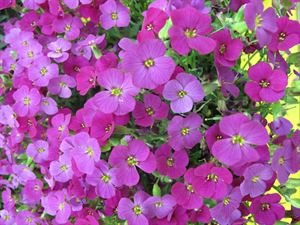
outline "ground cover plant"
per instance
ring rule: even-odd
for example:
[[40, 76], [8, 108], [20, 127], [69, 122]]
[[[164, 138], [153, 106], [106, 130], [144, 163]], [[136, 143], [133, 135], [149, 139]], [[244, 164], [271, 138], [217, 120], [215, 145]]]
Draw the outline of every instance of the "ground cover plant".
[[0, 95], [0, 225], [96, 225], [100, 224], [141, 225], [185, 225], [189, 224], [234, 225], [250, 224], [269, 225], [300, 224], [300, 199], [299, 194], [300, 146], [299, 111], [300, 22], [295, 18], [300, 11], [298, 0], [276, 0], [272, 1], [250, 0], [122, 0], [0, 0]]

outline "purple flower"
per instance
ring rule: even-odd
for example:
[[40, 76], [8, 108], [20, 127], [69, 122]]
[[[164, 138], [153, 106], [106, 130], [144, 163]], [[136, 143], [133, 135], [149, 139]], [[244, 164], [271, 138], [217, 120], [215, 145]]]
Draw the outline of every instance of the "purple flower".
[[211, 35], [211, 36], [216, 42], [216, 46], [214, 51], [215, 61], [216, 63], [226, 67], [231, 67], [235, 65], [236, 61], [240, 56], [243, 48], [243, 44], [241, 40], [237, 38], [234, 39], [231, 37], [230, 30], [226, 29], [222, 29], [222, 30], [216, 32]]
[[263, 196], [255, 198], [252, 203], [249, 210], [254, 216], [256, 222], [260, 224], [269, 225], [273, 225], [277, 221], [281, 220], [284, 216], [285, 214], [285, 210], [283, 206], [279, 204], [280, 199], [281, 199], [280, 195], [276, 194], [268, 194]]
[[273, 172], [270, 166], [257, 163], [246, 168], [246, 169], [243, 174], [244, 180], [241, 184], [240, 187], [242, 195], [243, 196], [245, 196], [249, 194], [253, 198], [258, 196], [262, 194], [266, 191], [267, 186], [266, 182], [272, 178], [273, 174]]
[[67, 60], [69, 56], [69, 53], [66, 52], [71, 49], [72, 45], [70, 42], [62, 38], [60, 38], [55, 41], [48, 44], [48, 46], [47, 46], [50, 51], [51, 52], [48, 52], [47, 56], [54, 59], [55, 62], [60, 63], [61, 63]]
[[79, 6], [79, 2], [81, 2], [83, 4], [88, 4], [92, 3], [93, 0], [63, 0], [66, 5], [71, 9], [75, 9]]
[[251, 0], [250, 2], [246, 4], [245, 11], [245, 21], [247, 25], [250, 30], [256, 30], [256, 36], [261, 47], [262, 46], [267, 45], [271, 42], [272, 36], [272, 34], [276, 32], [277, 30], [277, 17], [274, 8], [269, 8], [264, 11], [263, 12], [264, 7], [262, 1], [258, 0]]
[[202, 196], [206, 198], [212, 198], [218, 200], [222, 199], [228, 192], [229, 185], [232, 183], [232, 175], [229, 171], [229, 170], [223, 167], [217, 167], [212, 164], [208, 163], [204, 164], [201, 165], [196, 168], [195, 167], [194, 173], [196, 177], [193, 182], [193, 186], [195, 187], [196, 192], [197, 192]]
[[170, 39], [172, 48], [177, 52], [182, 55], [187, 55], [192, 49], [196, 50], [200, 54], [204, 55], [211, 52], [215, 49], [216, 43], [212, 38], [207, 37], [203, 36], [210, 33], [212, 29], [211, 24], [211, 19], [208, 14], [204, 14], [192, 7], [189, 6], [184, 8], [171, 11], [171, 17], [173, 25], [169, 30]]
[[74, 40], [79, 37], [80, 33], [80, 29], [81, 29], [83, 25], [78, 17], [73, 17], [69, 15], [68, 15], [64, 17], [65, 18], [55, 20], [54, 23], [53, 27], [56, 32], [65, 34], [66, 39], [70, 40]]
[[236, 214], [236, 210], [239, 208], [242, 198], [242, 196], [239, 188], [237, 187], [235, 188], [233, 188], [230, 193], [223, 198], [223, 200], [211, 209], [210, 208], [211, 216], [220, 224], [232, 224], [228, 222], [231, 220], [233, 212], [235, 214]]
[[44, 207], [44, 211], [50, 215], [55, 216], [55, 221], [59, 224], [65, 224], [68, 220], [71, 214], [71, 208], [66, 198], [65, 190], [61, 190], [63, 191], [50, 192], [47, 196], [42, 198], [42, 206]]
[[287, 17], [281, 17], [277, 19], [277, 23], [278, 29], [276, 30], [278, 31], [273, 34], [272, 39], [269, 45], [268, 46], [271, 51], [276, 51], [278, 50], [283, 51], [287, 51], [294, 46], [300, 43], [300, 37], [299, 33], [300, 25], [298, 21], [295, 21], [291, 20]]
[[49, 152], [49, 145], [46, 141], [40, 140], [38, 140], [33, 143], [29, 144], [26, 150], [26, 154], [31, 157], [32, 157], [35, 162], [40, 163], [46, 161], [47, 161]]
[[205, 6], [205, 1], [203, 0], [171, 0], [171, 5], [177, 9], [186, 7], [191, 6], [196, 9], [202, 13], [209, 13], [210, 9], [209, 8]]
[[19, 124], [16, 118], [16, 114], [13, 110], [10, 105], [1, 105], [0, 108], [0, 124], [7, 125], [12, 128], [19, 127]]
[[166, 118], [168, 114], [169, 110], [168, 106], [166, 103], [162, 102], [160, 98], [156, 95], [151, 94], [148, 94], [144, 95], [144, 104], [140, 102], [137, 102], [134, 110], [132, 114], [135, 119], [135, 123], [138, 125], [145, 127], [152, 126], [157, 118], [157, 120], [160, 120]]
[[168, 142], [171, 147], [176, 151], [193, 148], [196, 144], [200, 142], [202, 135], [199, 129], [202, 123], [202, 118], [198, 115], [195, 113], [191, 113], [185, 118], [180, 116], [176, 116], [172, 118], [168, 125], [168, 132], [169, 140]]
[[290, 141], [285, 141], [282, 147], [278, 148], [274, 153], [272, 160], [272, 169], [277, 173], [277, 177], [280, 183], [283, 184], [287, 181], [290, 174], [298, 171], [297, 160], [297, 152], [295, 151], [294, 150], [292, 145]]
[[98, 80], [99, 84], [107, 90], [103, 91], [95, 95], [94, 100], [95, 104], [99, 109], [101, 111], [106, 114], [113, 113], [117, 115], [124, 115], [134, 110], [136, 103], [134, 97], [139, 93], [139, 89], [135, 87], [132, 83], [132, 78], [130, 74], [125, 74], [117, 69], [108, 69], [102, 73]]
[[144, 88], [153, 89], [161, 85], [166, 83], [170, 78], [175, 69], [176, 64], [169, 56], [165, 56], [166, 48], [164, 44], [161, 40], [152, 39], [150, 40], [146, 40], [140, 43], [133, 47], [127, 46], [128, 48], [123, 54], [122, 59], [123, 57], [122, 67], [133, 74], [133, 82], [137, 87]]
[[269, 124], [269, 126], [273, 133], [274, 133], [279, 136], [288, 135], [291, 130], [293, 126], [291, 122], [283, 117], [279, 117], [277, 118]]
[[175, 179], [178, 178], [184, 174], [186, 170], [186, 166], [188, 165], [189, 161], [188, 155], [186, 151], [185, 150], [177, 151], [174, 152], [168, 144], [163, 144], [156, 150], [155, 155], [157, 163], [157, 171], [162, 175], [170, 177], [171, 179]]
[[204, 98], [205, 94], [202, 87], [200, 82], [198, 81], [196, 77], [190, 74], [184, 73], [180, 73], [177, 75], [175, 80], [171, 80], [166, 83], [163, 92], [163, 97], [168, 100], [171, 101], [171, 108], [174, 113], [185, 113], [191, 111], [193, 107], [193, 104], [199, 102]]
[[278, 101], [283, 97], [285, 93], [285, 89], [288, 83], [288, 77], [283, 71], [275, 69], [276, 70], [272, 70], [272, 68], [268, 63], [264, 62], [260, 62], [249, 68], [248, 74], [250, 81], [246, 83], [245, 88], [245, 92], [252, 100], [257, 102], [260, 101], [264, 101], [269, 103]]
[[67, 98], [71, 97], [72, 93], [70, 89], [70, 88], [74, 88], [76, 86], [76, 82], [74, 78], [70, 76], [66, 75], [61, 75], [59, 76], [54, 78], [50, 80], [49, 84], [48, 89], [51, 94], [54, 94], [59, 96], [62, 98]]
[[241, 113], [237, 113], [232, 115], [223, 117], [219, 123], [220, 131], [228, 137], [222, 139], [215, 142], [212, 147], [212, 152], [215, 157], [221, 162], [229, 166], [232, 166], [238, 163], [244, 162], [243, 163], [255, 161], [259, 159], [259, 155], [253, 146], [254, 144], [259, 146], [264, 145], [269, 141], [269, 137], [267, 131], [259, 122], [255, 121], [251, 121], [248, 117]]
[[40, 107], [41, 111], [42, 111], [46, 114], [49, 115], [53, 115], [57, 113], [58, 111], [57, 105], [56, 101], [52, 98], [50, 97], [43, 97], [40, 103]]
[[62, 183], [69, 181], [71, 178], [72, 180], [73, 174], [72, 165], [70, 156], [69, 156], [65, 154], [63, 155], [61, 155], [57, 161], [52, 161], [50, 164], [49, 172], [50, 174], [54, 179], [55, 180], [59, 182], [64, 182]]
[[116, 177], [116, 170], [112, 169], [109, 169], [109, 168], [108, 164], [104, 161], [100, 161], [96, 166], [92, 174], [86, 176], [86, 182], [91, 185], [96, 187], [96, 194], [102, 198], [108, 199], [113, 197], [116, 193], [116, 187], [118, 183]]
[[134, 196], [134, 202], [127, 198], [122, 198], [119, 202], [117, 210], [118, 214], [119, 219], [127, 220], [128, 224], [129, 225], [148, 225], [149, 223], [147, 218], [145, 215], [145, 201], [147, 197], [147, 196], [144, 192], [140, 191], [141, 192], [137, 192]]
[[184, 175], [184, 183], [178, 182], [175, 183], [172, 187], [171, 192], [177, 203], [179, 205], [186, 209], [194, 209], [201, 208], [201, 207], [203, 203], [201, 196], [196, 190], [196, 189], [193, 183], [194, 183], [197, 178], [194, 173], [194, 169], [188, 169]]
[[42, 181], [38, 179], [33, 179], [35, 180], [31, 180], [27, 181], [23, 189], [22, 190], [22, 201], [27, 204], [35, 204], [39, 203], [43, 195], [43, 183]]
[[115, 26], [118, 27], [127, 27], [129, 24], [130, 20], [129, 9], [123, 5], [123, 4], [118, 1], [112, 0], [108, 0], [103, 4], [99, 6], [100, 10], [102, 13], [100, 17], [100, 21], [101, 25], [105, 30], [109, 30], [111, 28]]
[[117, 178], [120, 184], [123, 184], [128, 186], [132, 186], [136, 185], [139, 181], [140, 177], [137, 171], [136, 167], [139, 167], [143, 171], [147, 173], [152, 173], [156, 168], [156, 163], [155, 159], [153, 155], [150, 151], [148, 147], [143, 141], [139, 140], [133, 140], [128, 143], [128, 146], [122, 146], [122, 145], [114, 147], [109, 157], [109, 164], [115, 167], [117, 171]]
[[91, 66], [84, 66], [86, 67], [82, 67], [78, 73], [76, 74], [77, 90], [79, 91], [80, 95], [85, 95], [90, 89], [95, 87], [98, 75], [98, 73], [99, 72], [95, 71], [95, 67]]
[[219, 65], [216, 65], [217, 72], [218, 76], [218, 80], [221, 86], [221, 90], [223, 94], [225, 97], [229, 97], [229, 95], [232, 95], [234, 97], [238, 97], [240, 93], [240, 91], [238, 87], [234, 84], [234, 82], [237, 77], [233, 71], [230, 68]]
[[13, 108], [17, 115], [22, 117], [27, 116], [34, 116], [36, 112], [38, 112], [40, 107], [39, 107], [41, 99], [41, 96], [39, 92], [36, 88], [29, 89], [28, 86], [23, 85], [22, 87], [17, 90], [13, 93], [13, 98], [15, 101], [15, 105], [14, 103]]
[[18, 48], [19, 57], [18, 64], [19, 64], [27, 68], [28, 68], [31, 66], [32, 62], [36, 61], [39, 57], [43, 56], [42, 53], [42, 46], [38, 41], [34, 40], [30, 40], [26, 45]]
[[165, 195], [161, 197], [157, 196], [149, 197], [144, 203], [144, 207], [146, 208], [147, 216], [150, 218], [157, 217], [155, 218], [161, 219], [166, 217], [172, 213], [176, 205], [176, 202], [173, 196], [169, 195]]
[[12, 211], [9, 211], [5, 209], [1, 209], [3, 210], [0, 210], [0, 223], [4, 225], [14, 225], [15, 223], [15, 219], [13, 214]]

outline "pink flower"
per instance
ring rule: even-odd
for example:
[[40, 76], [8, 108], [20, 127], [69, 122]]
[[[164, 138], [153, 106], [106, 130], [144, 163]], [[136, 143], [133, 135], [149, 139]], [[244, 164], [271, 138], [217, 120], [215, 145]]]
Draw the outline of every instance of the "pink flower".
[[68, 181], [71, 179], [72, 179], [74, 172], [73, 174], [71, 159], [67, 154], [64, 154], [60, 156], [59, 159], [50, 163], [49, 171], [50, 175], [54, 178], [55, 181], [61, 182], [63, 183]]
[[76, 77], [77, 87], [78, 92], [79, 90], [80, 95], [84, 95], [90, 90], [88, 89], [95, 88], [98, 75], [94, 67], [90, 66], [86, 66], [86, 67], [81, 68], [79, 72], [77, 73]]
[[99, 84], [108, 90], [102, 91], [94, 96], [94, 100], [95, 104], [99, 109], [101, 111], [106, 114], [111, 113], [118, 115], [124, 115], [134, 110], [136, 103], [134, 97], [139, 93], [139, 89], [135, 87], [132, 83], [132, 78], [129, 74], [125, 74], [117, 69], [108, 69], [102, 73], [98, 80]]
[[40, 140], [38, 140], [33, 143], [29, 144], [26, 150], [27, 155], [31, 157], [32, 157], [35, 162], [40, 163], [46, 161], [47, 161], [49, 152], [49, 145], [46, 141]]
[[172, 48], [177, 52], [182, 55], [187, 55], [192, 49], [196, 50], [200, 54], [204, 55], [213, 51], [216, 45], [215, 41], [211, 38], [203, 36], [211, 32], [212, 29], [211, 24], [211, 19], [208, 14], [204, 14], [192, 7], [188, 6], [187, 7], [171, 11], [171, 17], [173, 25], [169, 30], [170, 39]]
[[166, 118], [168, 114], [169, 109], [167, 104], [161, 101], [161, 99], [157, 96], [152, 94], [148, 94], [144, 96], [144, 104], [140, 102], [137, 102], [135, 109], [132, 114], [135, 119], [136, 124], [145, 127], [152, 126], [157, 118], [157, 120], [160, 120]]
[[22, 117], [27, 116], [34, 116], [36, 112], [38, 112], [40, 107], [39, 106], [41, 100], [41, 96], [39, 92], [36, 88], [29, 89], [27, 86], [23, 85], [21, 88], [14, 92], [13, 97], [15, 101], [15, 103], [13, 106], [14, 111], [20, 116]]

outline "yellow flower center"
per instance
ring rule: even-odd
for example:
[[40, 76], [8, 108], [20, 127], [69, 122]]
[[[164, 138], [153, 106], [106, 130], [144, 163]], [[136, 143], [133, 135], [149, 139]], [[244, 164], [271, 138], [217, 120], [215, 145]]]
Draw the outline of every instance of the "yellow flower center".
[[114, 11], [111, 15], [111, 19], [113, 20], [117, 20], [118, 18], [118, 14], [115, 12]]
[[101, 179], [104, 183], [108, 183], [110, 181], [111, 177], [109, 175], [105, 174], [104, 173], [101, 177]]
[[139, 206], [137, 205], [133, 207], [133, 212], [137, 215], [141, 215], [142, 213], [142, 208]]
[[154, 60], [150, 58], [144, 61], [144, 66], [147, 68], [153, 67], [155, 64]]
[[259, 181], [260, 177], [259, 176], [256, 176], [252, 177], [251, 181], [254, 183], [257, 183]]
[[192, 193], [194, 192], [193, 186], [190, 184], [189, 183], [186, 187], [187, 190]]
[[156, 202], [155, 205], [156, 208], [159, 208], [163, 206], [163, 203], [161, 202]]
[[255, 24], [257, 28], [261, 26], [262, 24], [262, 19], [261, 15], [257, 15], [255, 20]]
[[287, 35], [285, 34], [287, 33], [281, 32], [279, 35], [278, 40], [280, 41], [284, 41], [285, 40]]
[[153, 30], [153, 28], [154, 28], [152, 24], [151, 23], [146, 26], [146, 30], [149, 31]]
[[167, 166], [172, 167], [173, 167], [174, 163], [174, 158], [170, 157], [169, 157], [166, 162], [167, 164]]
[[270, 205], [268, 203], [265, 203], [261, 204], [261, 207], [262, 211], [266, 211], [270, 209]]
[[226, 197], [225, 199], [224, 197], [223, 203], [224, 205], [228, 205], [229, 204], [231, 200], [230, 197]]
[[151, 116], [154, 114], [154, 110], [150, 107], [147, 107], [145, 110], [148, 115]]
[[283, 165], [285, 162], [284, 157], [280, 157], [278, 160], [279, 165]]
[[33, 221], [31, 217], [29, 217], [31, 216], [27, 217], [25, 221], [29, 223], [31, 223]]
[[45, 76], [46, 75], [48, 71], [46, 67], [44, 67], [40, 70], [40, 74], [43, 76]]
[[106, 126], [104, 130], [105, 130], [106, 133], [110, 132], [112, 127], [112, 125], [110, 124]]
[[236, 135], [232, 137], [232, 143], [234, 144], [238, 144], [242, 146], [244, 144], [245, 140], [244, 138], [239, 135]]
[[69, 24], [68, 23], [65, 27], [65, 32], [69, 32], [71, 29], [71, 25]]
[[184, 33], [187, 38], [192, 38], [196, 37], [197, 33], [197, 30], [196, 29], [192, 29], [189, 28], [185, 29]]
[[60, 209], [58, 210], [63, 210], [65, 207], [65, 202], [61, 202], [63, 203], [60, 203], [58, 208]]
[[24, 105], [28, 106], [29, 105], [31, 104], [31, 100], [27, 95], [23, 100]]
[[227, 49], [226, 45], [225, 44], [221, 44], [219, 48], [219, 53], [223, 55], [226, 51]]
[[65, 82], [61, 82], [59, 83], [60, 87], [65, 88], [67, 86]]
[[89, 157], [93, 157], [94, 155], [94, 151], [91, 147], [87, 147], [85, 151], [85, 155], [86, 153]]
[[127, 159], [127, 162], [129, 166], [135, 166], [139, 163], [138, 162], [135, 157], [131, 156], [130, 155]]
[[178, 92], [177, 95], [178, 97], [182, 98], [187, 95], [187, 92], [183, 90], [182, 90]]
[[66, 165], [61, 165], [60, 168], [60, 170], [64, 172], [68, 170], [68, 166]]
[[122, 89], [120, 88], [114, 88], [111, 90], [111, 94], [114, 96], [119, 97], [122, 93]]
[[188, 135], [190, 131], [190, 129], [186, 127], [187, 128], [182, 128], [181, 131], [181, 135], [184, 136]]
[[46, 150], [45, 149], [41, 147], [37, 149], [38, 153], [42, 153]]
[[208, 181], [218, 182], [218, 176], [216, 174], [210, 173], [212, 174], [208, 174], [206, 178], [207, 182]]
[[270, 82], [269, 82], [265, 80], [260, 80], [259, 84], [262, 88], [266, 88], [270, 86]]
[[29, 58], [33, 58], [34, 54], [33, 51], [29, 51], [28, 50], [27, 55]]

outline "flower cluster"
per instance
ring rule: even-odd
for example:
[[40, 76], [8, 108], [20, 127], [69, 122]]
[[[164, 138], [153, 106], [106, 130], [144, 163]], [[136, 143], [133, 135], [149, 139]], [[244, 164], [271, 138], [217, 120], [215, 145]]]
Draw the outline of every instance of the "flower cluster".
[[[272, 225], [289, 215], [291, 222], [299, 221], [300, 200], [293, 197], [298, 179], [289, 177], [300, 170], [300, 133], [285, 116], [290, 104], [300, 104], [294, 94], [300, 93], [298, 76], [288, 88], [289, 76], [299, 75], [295, 68], [299, 63], [299, 53], [290, 53], [300, 42], [300, 23], [291, 18], [297, 1], [285, 1], [284, 5], [265, 8], [261, 0], [204, 1], [178, 0], [135, 1], [103, 0], [10, 0], [0, 2], [3, 41], [0, 45], [0, 180], [1, 198], [0, 225], [95, 225], [99, 224], [166, 225], [207, 224], [240, 225], [255, 221], [259, 225]], [[288, 214], [280, 202], [285, 198], [293, 207]]]

